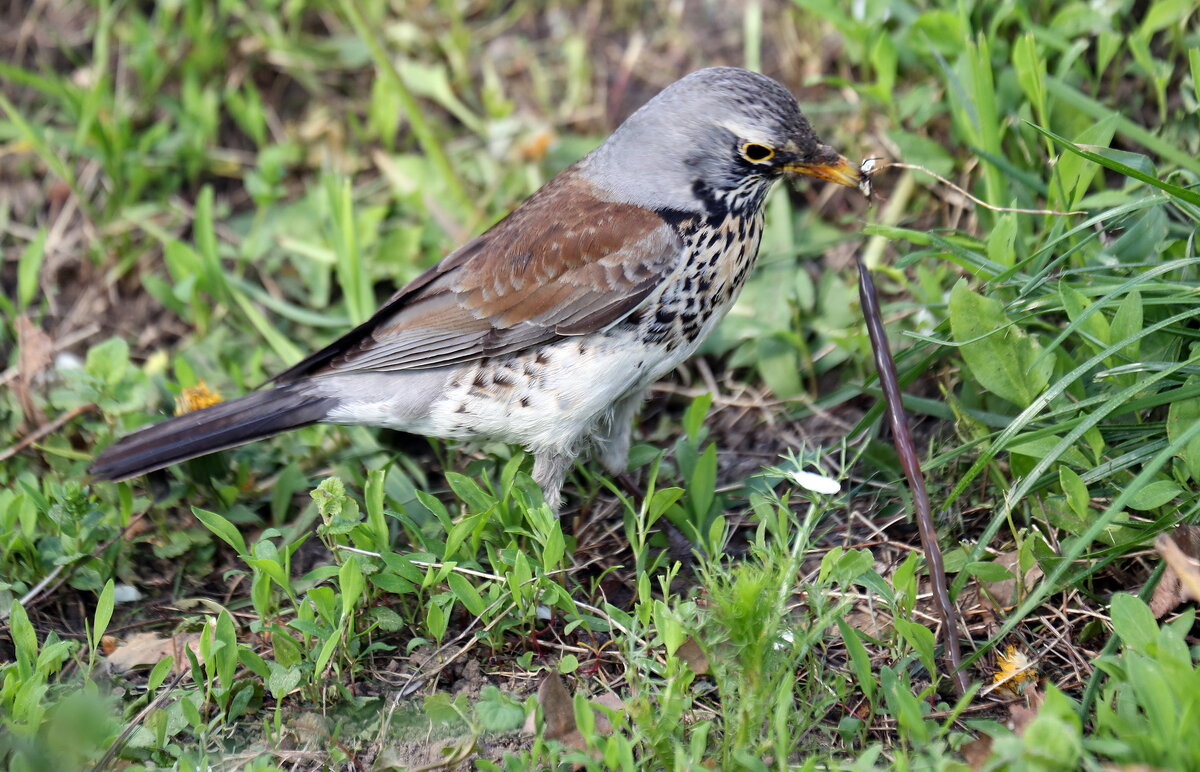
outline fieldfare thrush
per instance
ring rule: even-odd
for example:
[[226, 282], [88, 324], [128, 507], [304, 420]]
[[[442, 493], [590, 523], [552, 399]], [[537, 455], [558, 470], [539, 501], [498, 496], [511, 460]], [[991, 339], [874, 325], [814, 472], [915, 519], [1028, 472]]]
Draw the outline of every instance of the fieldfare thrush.
[[762, 231], [764, 199], [784, 174], [803, 174], [853, 187], [860, 182], [857, 168], [817, 138], [790, 92], [766, 75], [720, 66], [695, 72], [666, 88], [626, 120], [601, 146], [556, 176], [495, 226], [449, 255], [392, 296], [368, 321], [279, 375], [260, 391], [141, 429], [110, 446], [97, 457], [90, 471], [101, 480], [124, 480], [202, 455], [315, 423], [373, 425], [441, 438], [498, 440], [523, 446], [534, 455], [533, 475], [549, 505], [558, 511], [564, 478], [574, 459], [591, 444], [606, 472], [625, 471], [633, 417], [649, 386], [689, 357], [733, 304], [755, 261]]

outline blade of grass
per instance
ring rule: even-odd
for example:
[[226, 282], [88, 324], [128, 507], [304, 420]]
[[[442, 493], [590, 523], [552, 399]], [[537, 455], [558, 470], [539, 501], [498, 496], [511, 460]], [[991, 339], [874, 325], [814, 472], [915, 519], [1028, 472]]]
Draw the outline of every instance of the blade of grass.
[[[1043, 409], [1065, 392], [1070, 385], [1134, 340], [1139, 340], [1174, 324], [1200, 316], [1200, 308], [1186, 310], [1148, 326], [1135, 335], [1108, 346], [1092, 355], [1049, 387], [1018, 415], [997, 437], [993, 443], [972, 465], [961, 477], [956, 485], [947, 495], [943, 505], [947, 509], [960, 496], [992, 459], [1006, 447], [1008, 442], [1027, 427]], [[973, 550], [971, 560], [977, 560], [999, 528], [1003, 518], [993, 518]], [[956, 581], [956, 591], [961, 588], [960, 582]]]
[[989, 641], [988, 645], [980, 648], [968, 656], [964, 665], [968, 666], [980, 658], [997, 643], [1002, 640], [1061, 584], [1064, 577], [1073, 567], [1074, 563], [1105, 529], [1109, 527], [1125, 509], [1128, 503], [1179, 451], [1200, 434], [1200, 421], [1193, 424], [1160, 451], [1120, 493], [1099, 517], [1093, 520], [1089, 527], [1074, 540], [1062, 556], [1059, 562], [1030, 593], [1023, 603], [1009, 616]]
[[342, 8], [358, 35], [367, 45], [379, 76], [385, 78], [394, 90], [417, 141], [436, 169], [447, 191], [460, 212], [472, 212], [476, 210], [436, 135], [425, 118], [425, 113], [401, 77], [394, 63], [378, 38], [377, 31], [369, 26], [357, 0], [341, 0]]
[[1030, 122], [1031, 127], [1048, 137], [1068, 151], [1111, 170], [1141, 181], [1195, 206], [1200, 206], [1200, 193], [1161, 180], [1125, 164], [1097, 153], [1090, 151], [1051, 131]]
[[1200, 159], [1173, 146], [1114, 110], [1086, 96], [1057, 78], [1049, 75], [1046, 79], [1047, 90], [1055, 97], [1084, 112], [1097, 120], [1102, 120], [1114, 115], [1118, 133], [1139, 144], [1159, 156], [1195, 173], [1200, 175]]
[[247, 318], [251, 323], [267, 341], [276, 354], [287, 365], [300, 361], [303, 357], [301, 350], [293, 343], [271, 325], [267, 319], [246, 296], [240, 293], [232, 293], [233, 297]]

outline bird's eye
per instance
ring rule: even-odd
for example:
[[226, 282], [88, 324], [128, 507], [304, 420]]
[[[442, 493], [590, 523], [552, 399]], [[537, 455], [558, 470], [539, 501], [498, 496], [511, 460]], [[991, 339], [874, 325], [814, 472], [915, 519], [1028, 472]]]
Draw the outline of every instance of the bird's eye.
[[775, 150], [768, 146], [757, 143], [745, 143], [740, 150], [745, 159], [755, 163], [761, 163], [770, 160], [775, 154]]

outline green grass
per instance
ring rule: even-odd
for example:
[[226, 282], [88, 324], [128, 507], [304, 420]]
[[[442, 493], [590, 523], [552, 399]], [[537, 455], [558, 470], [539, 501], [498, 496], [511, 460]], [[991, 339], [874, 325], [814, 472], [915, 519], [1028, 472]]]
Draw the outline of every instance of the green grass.
[[[398, 768], [430, 766], [444, 744], [484, 768], [965, 769], [963, 745], [989, 736], [987, 769], [1099, 769], [1108, 763], [1197, 770], [1195, 616], [1189, 609], [1156, 622], [1142, 602], [1158, 574], [1154, 537], [1198, 519], [1200, 380], [1195, 317], [1200, 286], [1200, 33], [1192, 4], [1171, 0], [1016, 4], [765, 2], [734, 9], [702, 3], [531, 4], [412, 3], [402, 15], [378, 0], [132, 4], [51, 0], [24, 32], [0, 38], [0, 303], [6, 368], [0, 413], [0, 760], [7, 769]], [[392, 290], [500, 216], [599, 140], [656, 89], [694, 68], [715, 63], [760, 66], [796, 91], [818, 132], [850, 157], [883, 156], [925, 167], [962, 185], [988, 209], [913, 169], [880, 173], [877, 206], [812, 186], [772, 196], [760, 265], [737, 306], [691, 365], [650, 402], [631, 461], [646, 496], [629, 496], [583, 463], [568, 486], [568, 517], [551, 517], [517, 448], [447, 446], [361, 429], [317, 427], [180, 466], [154, 484], [92, 484], [84, 473], [94, 449], [170, 410], [181, 391], [202, 381], [227, 396], [243, 393], [368, 314]], [[944, 670], [898, 462], [880, 423], [879, 394], [847, 254], [861, 247], [876, 272], [959, 606], [965, 609], [973, 689], [960, 698]], [[1020, 736], [1008, 729], [1005, 698], [989, 688], [997, 651], [1018, 643], [1038, 668], [1040, 709]], [[113, 672], [104, 651], [143, 632], [196, 643], [128, 672]], [[1030, 579], [1004, 609], [979, 604], [979, 593], [1014, 574]], [[836, 475], [843, 492], [823, 497], [796, 484], [798, 470]], [[563, 675], [573, 702], [537, 704], [537, 687], [549, 672]], [[609, 692], [623, 708], [603, 723], [587, 702]], [[536, 707], [536, 733], [519, 731]]]

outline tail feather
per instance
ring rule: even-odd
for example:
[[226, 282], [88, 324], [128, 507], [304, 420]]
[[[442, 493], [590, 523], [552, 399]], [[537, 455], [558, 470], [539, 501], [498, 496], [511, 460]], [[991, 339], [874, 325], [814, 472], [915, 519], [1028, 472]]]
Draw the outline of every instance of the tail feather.
[[321, 421], [338, 401], [334, 398], [314, 395], [297, 386], [290, 385], [265, 390], [164, 421], [139, 430], [119, 440], [97, 456], [89, 471], [98, 480], [118, 481], [142, 475], [187, 460]]

